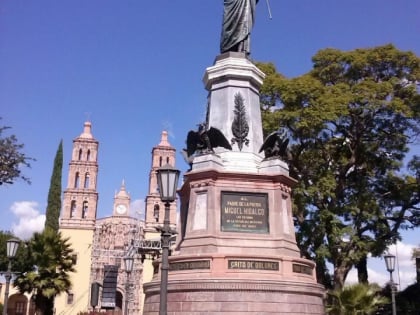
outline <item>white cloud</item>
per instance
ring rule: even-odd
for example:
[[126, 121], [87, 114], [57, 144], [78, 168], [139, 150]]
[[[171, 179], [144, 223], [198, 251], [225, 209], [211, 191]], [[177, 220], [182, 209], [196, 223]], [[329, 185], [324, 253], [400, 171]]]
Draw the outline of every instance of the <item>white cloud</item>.
[[136, 217], [140, 219], [144, 219], [145, 214], [144, 210], [145, 204], [143, 199], [137, 199], [133, 201], [132, 201], [130, 205], [130, 212], [131, 216]]
[[40, 232], [43, 230], [45, 221], [45, 215], [40, 213], [37, 209], [39, 205], [37, 202], [31, 201], [22, 201], [18, 202], [14, 202], [10, 209], [13, 213], [18, 219], [17, 223], [12, 223], [12, 230], [13, 234], [22, 239], [27, 240], [32, 236], [34, 232]]
[[412, 244], [407, 244], [400, 242], [399, 242], [395, 245], [391, 245], [388, 252], [398, 257], [400, 267], [413, 267], [414, 265], [414, 260], [412, 260], [413, 251], [413, 247], [414, 248], [418, 247]]

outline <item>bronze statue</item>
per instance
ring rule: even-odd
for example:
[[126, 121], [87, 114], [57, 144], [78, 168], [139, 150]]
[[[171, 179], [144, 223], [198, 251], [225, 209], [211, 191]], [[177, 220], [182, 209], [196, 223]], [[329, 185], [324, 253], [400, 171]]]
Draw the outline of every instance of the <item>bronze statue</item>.
[[256, 5], [259, 0], [224, 0], [224, 9], [222, 31], [220, 47], [221, 54], [222, 53], [230, 51], [239, 52], [243, 52], [248, 56], [250, 53], [250, 35], [254, 23], [256, 11]]

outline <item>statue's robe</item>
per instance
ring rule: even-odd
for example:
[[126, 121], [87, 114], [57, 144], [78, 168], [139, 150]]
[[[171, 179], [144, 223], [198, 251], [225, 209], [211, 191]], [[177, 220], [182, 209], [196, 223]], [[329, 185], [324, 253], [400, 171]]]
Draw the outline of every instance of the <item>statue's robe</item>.
[[221, 53], [232, 51], [250, 53], [250, 34], [254, 23], [256, 11], [256, 5], [259, 0], [224, 0], [224, 9], [222, 31], [220, 47]]

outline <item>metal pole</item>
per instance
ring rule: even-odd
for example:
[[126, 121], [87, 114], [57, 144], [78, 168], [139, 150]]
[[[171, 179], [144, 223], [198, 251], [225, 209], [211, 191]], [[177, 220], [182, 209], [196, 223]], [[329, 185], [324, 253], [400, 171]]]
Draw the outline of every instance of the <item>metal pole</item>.
[[170, 230], [170, 223], [169, 219], [170, 211], [170, 202], [166, 200], [165, 206], [165, 210], [163, 228], [161, 234], [162, 250], [161, 273], [161, 281], [160, 300], [160, 304], [159, 315], [167, 315], [167, 295], [168, 277], [169, 263], [168, 259], [169, 253], [169, 244], [171, 235]]
[[126, 272], [127, 274], [126, 286], [125, 291], [125, 306], [124, 315], [129, 315], [128, 307], [129, 305], [129, 292], [130, 286], [129, 282], [130, 272]]
[[272, 18], [271, 8], [270, 5], [269, 0], [266, 0], [266, 2], [268, 10], [270, 21]]
[[9, 290], [10, 283], [12, 275], [11, 270], [11, 259], [9, 259], [7, 272], [6, 272], [5, 276], [6, 284], [4, 298], [3, 310], [2, 314], [5, 315], [7, 315], [8, 302]]
[[392, 275], [392, 271], [390, 271], [390, 281], [391, 289], [392, 307], [392, 315], [397, 315], [396, 307], [395, 292], [395, 287]]

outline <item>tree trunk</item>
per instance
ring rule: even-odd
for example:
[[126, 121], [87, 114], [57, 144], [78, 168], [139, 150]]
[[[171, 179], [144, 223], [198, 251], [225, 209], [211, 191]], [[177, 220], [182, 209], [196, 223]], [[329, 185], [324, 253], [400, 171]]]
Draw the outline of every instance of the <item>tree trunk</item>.
[[36, 314], [37, 315], [54, 315], [54, 297], [48, 298], [39, 294], [37, 294], [35, 298]]
[[344, 263], [334, 269], [334, 289], [339, 289], [341, 290], [344, 286], [345, 281], [349, 271], [350, 271], [351, 267], [351, 265], [345, 264]]
[[327, 276], [328, 270], [325, 264], [325, 261], [317, 261], [316, 263], [316, 267], [315, 271], [316, 271], [317, 282], [327, 287], [329, 286], [329, 278], [327, 280], [326, 274]]
[[367, 257], [365, 254], [355, 266], [357, 270], [358, 274], [358, 282], [364, 284], [368, 284], [368, 278], [367, 261]]

